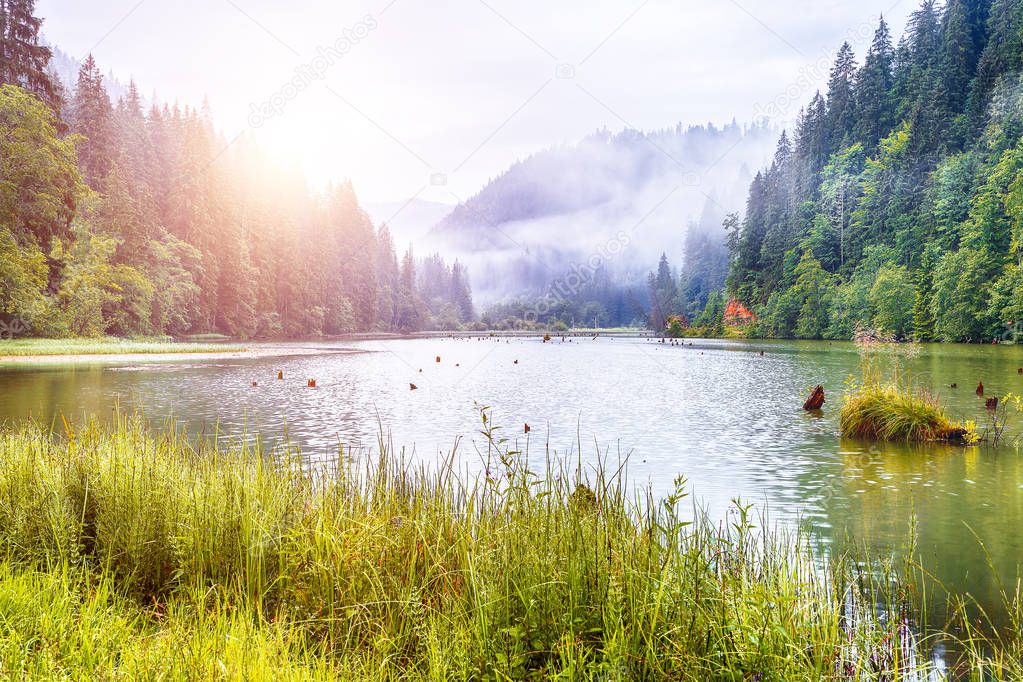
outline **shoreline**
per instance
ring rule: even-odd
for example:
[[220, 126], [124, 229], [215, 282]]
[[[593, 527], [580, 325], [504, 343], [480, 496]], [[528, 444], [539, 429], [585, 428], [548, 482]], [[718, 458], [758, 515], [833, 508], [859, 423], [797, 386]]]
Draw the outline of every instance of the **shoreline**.
[[135, 362], [151, 363], [156, 362], [172, 362], [184, 360], [238, 360], [337, 354], [353, 354], [365, 352], [359, 349], [349, 348], [327, 348], [293, 347], [282, 345], [278, 346], [255, 347], [239, 350], [217, 351], [189, 351], [147, 352], [133, 353], [129, 352], [72, 354], [0, 355], [0, 368], [5, 366], [28, 365], [34, 366], [50, 364], [117, 364]]

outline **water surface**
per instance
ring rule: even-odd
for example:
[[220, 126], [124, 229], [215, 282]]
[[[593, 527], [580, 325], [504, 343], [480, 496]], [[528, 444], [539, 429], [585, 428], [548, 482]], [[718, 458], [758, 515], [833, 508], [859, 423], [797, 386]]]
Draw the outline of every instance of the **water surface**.
[[[825, 544], [855, 542], [882, 553], [907, 546], [914, 517], [920, 555], [936, 577], [951, 588], [970, 592], [992, 610], [999, 601], [987, 556], [1010, 585], [1015, 579], [1022, 550], [1019, 529], [1023, 523], [1023, 462], [1014, 447], [982, 448], [881, 446], [840, 440], [836, 412], [845, 379], [860, 369], [857, 347], [846, 343], [697, 341], [681, 348], [642, 338], [587, 337], [544, 344], [538, 338], [422, 339], [320, 344], [324, 350], [351, 348], [359, 353], [236, 360], [177, 360], [0, 368], [0, 420], [72, 418], [140, 408], [153, 420], [178, 419], [195, 432], [262, 435], [273, 443], [284, 431], [312, 457], [334, 457], [340, 446], [373, 447], [382, 428], [396, 444], [414, 448], [415, 456], [436, 461], [461, 437], [460, 456], [469, 467], [478, 461], [479, 406], [488, 406], [506, 436], [526, 445], [523, 424], [530, 423], [529, 451], [541, 458], [547, 441], [558, 453], [574, 453], [590, 464], [603, 452], [613, 461], [627, 455], [629, 481], [663, 494], [681, 473], [700, 503], [718, 515], [737, 497], [762, 505], [777, 522], [803, 521]], [[973, 389], [982, 380], [989, 396], [1023, 391], [1023, 347], [932, 346], [904, 362], [915, 383], [938, 392], [952, 414], [982, 421], [985, 408]], [[810, 388], [824, 383], [829, 398], [821, 415], [806, 414], [800, 407]], [[317, 380], [316, 390], [305, 386], [309, 377]]]

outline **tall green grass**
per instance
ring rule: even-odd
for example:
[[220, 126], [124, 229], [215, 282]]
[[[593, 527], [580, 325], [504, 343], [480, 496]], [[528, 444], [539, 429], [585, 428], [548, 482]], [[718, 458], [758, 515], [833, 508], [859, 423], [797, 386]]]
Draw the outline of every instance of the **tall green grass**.
[[[151, 431], [137, 418], [122, 418], [112, 426], [91, 425], [56, 435], [31, 424], [0, 431], [0, 677], [92, 679], [305, 679], [893, 680], [908, 670], [923, 647], [905, 636], [912, 618], [873, 618], [875, 600], [909, 607], [897, 590], [881, 595], [857, 587], [864, 574], [839, 557], [816, 557], [802, 534], [776, 534], [741, 504], [719, 525], [694, 515], [680, 478], [677, 491], [663, 500], [632, 494], [619, 470], [598, 469], [586, 480], [548, 455], [540, 472], [527, 467], [527, 455], [502, 441], [484, 412], [485, 471], [476, 477], [456, 468], [454, 459], [427, 469], [404, 462], [383, 445], [372, 458], [344, 454], [337, 468], [313, 471], [293, 454], [198, 443], [171, 429]], [[1005, 673], [1021, 673], [1017, 657], [990, 658], [978, 637], [965, 665], [980, 680], [995, 659]]]
[[915, 442], [938, 441], [967, 442], [976, 436], [959, 424], [954, 423], [946, 414], [938, 398], [930, 392], [914, 387], [908, 375], [897, 367], [891, 379], [883, 380], [877, 367], [870, 359], [863, 359], [862, 381], [850, 380], [840, 408], [840, 429], [843, 436], [869, 440]]

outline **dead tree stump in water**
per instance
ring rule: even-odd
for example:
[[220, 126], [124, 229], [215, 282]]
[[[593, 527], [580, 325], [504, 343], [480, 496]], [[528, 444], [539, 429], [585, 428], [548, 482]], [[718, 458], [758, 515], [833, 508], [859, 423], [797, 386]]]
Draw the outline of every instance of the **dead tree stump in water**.
[[819, 410], [821, 409], [825, 402], [825, 395], [823, 385], [818, 385], [811, 394], [804, 404], [803, 409], [808, 411]]

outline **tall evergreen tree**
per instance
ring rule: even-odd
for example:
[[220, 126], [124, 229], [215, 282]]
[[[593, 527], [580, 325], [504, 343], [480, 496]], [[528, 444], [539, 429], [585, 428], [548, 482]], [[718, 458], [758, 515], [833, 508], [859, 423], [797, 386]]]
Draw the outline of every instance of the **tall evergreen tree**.
[[79, 161], [86, 181], [92, 188], [98, 188], [105, 179], [110, 169], [113, 158], [113, 111], [110, 99], [103, 84], [103, 77], [91, 53], [80, 68], [74, 97], [71, 108], [72, 131], [84, 137], [79, 146]]
[[470, 321], [473, 317], [473, 307], [470, 286], [467, 274], [464, 266], [457, 259], [453, 264], [451, 270], [450, 296], [452, 301], [457, 308], [460, 321], [464, 323]]
[[856, 59], [851, 45], [845, 41], [840, 49], [830, 75], [827, 94], [828, 116], [828, 149], [833, 152], [848, 143], [856, 118], [856, 103], [854, 93], [856, 74]]
[[965, 108], [970, 84], [975, 74], [984, 45], [984, 37], [983, 26], [987, 17], [986, 3], [979, 0], [949, 0], [944, 11], [942, 23], [942, 32], [941, 73], [947, 108], [952, 115], [962, 113]]
[[35, 16], [35, 0], [0, 0], [0, 85], [9, 84], [21, 87], [36, 95], [54, 111], [60, 113], [60, 88], [47, 69], [52, 55], [50, 48], [40, 44], [39, 36], [42, 20]]
[[908, 85], [899, 109], [900, 118], [911, 121], [911, 149], [917, 157], [923, 157], [944, 143], [944, 136], [950, 122], [946, 84], [940, 72], [942, 49], [941, 36], [941, 15], [935, 0], [924, 0], [919, 9], [911, 15], [908, 28], [910, 52], [906, 76]]
[[989, 11], [986, 28], [986, 38], [977, 68], [977, 72], [970, 91], [968, 106], [968, 118], [974, 132], [979, 131], [987, 121], [987, 113], [992, 94], [1000, 78], [1008, 74], [1019, 73], [1023, 67], [1023, 4], [1016, 0], [994, 0]]
[[892, 99], [892, 90], [894, 85], [893, 68], [895, 55], [888, 26], [882, 17], [864, 61], [864, 65], [857, 76], [856, 93], [857, 113], [856, 111], [855, 138], [870, 150], [883, 138], [894, 124], [894, 103]]
[[800, 117], [795, 132], [795, 153], [797, 160], [797, 185], [800, 196], [810, 198], [815, 195], [820, 182], [819, 173], [826, 165], [829, 159], [827, 105], [819, 90]]

